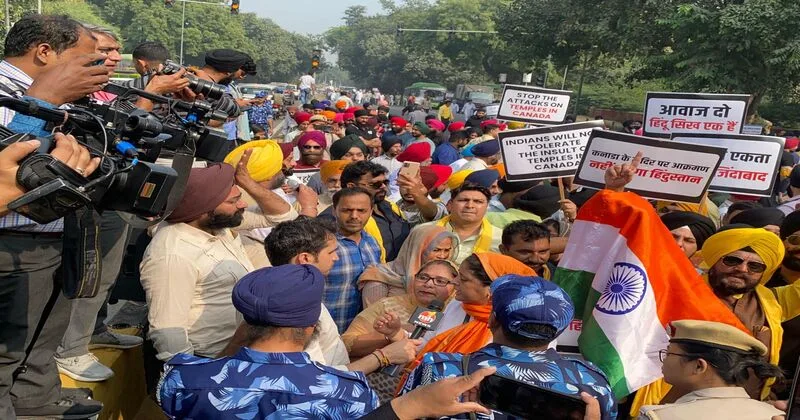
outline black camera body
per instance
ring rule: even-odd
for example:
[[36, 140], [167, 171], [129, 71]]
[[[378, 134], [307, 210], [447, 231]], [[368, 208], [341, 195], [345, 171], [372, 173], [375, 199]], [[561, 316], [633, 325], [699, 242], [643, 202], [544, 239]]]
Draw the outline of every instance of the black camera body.
[[[140, 91], [135, 91], [154, 99], [186, 112], [179, 114], [175, 112], [160, 118], [135, 107], [122, 98], [110, 105], [89, 101], [74, 106], [67, 111], [42, 108], [32, 102], [11, 98], [0, 98], [0, 106], [47, 121], [50, 128], [73, 134], [93, 155], [101, 158], [100, 166], [88, 177], [79, 174], [49, 154], [55, 146], [52, 135], [41, 139], [41, 147], [23, 160], [17, 173], [17, 180], [28, 192], [9, 204], [8, 208], [42, 224], [56, 220], [82, 207], [92, 206], [98, 209], [115, 210], [147, 218], [156, 218], [172, 210], [168, 205], [173, 188], [176, 184], [183, 185], [188, 174], [188, 167], [180, 174], [173, 168], [153, 163], [163, 149], [190, 158], [195, 156], [212, 161], [222, 161], [228, 152], [230, 143], [223, 132], [210, 129], [204, 124], [211, 119], [223, 119], [227, 117], [205, 101], [181, 102]], [[26, 134], [15, 134], [0, 125], [0, 150], [15, 142], [37, 138]], [[120, 94], [119, 90], [131, 91], [123, 87], [108, 85], [110, 92]]]
[[[188, 70], [184, 75], [185, 78], [190, 79], [189, 88], [195, 93], [199, 95], [201, 94], [205, 97], [214, 100], [218, 100], [222, 98], [225, 93], [226, 89], [225, 87], [216, 83], [199, 78]], [[164, 63], [159, 73], [169, 75], [176, 73], [185, 67], [171, 60], [167, 59]]]

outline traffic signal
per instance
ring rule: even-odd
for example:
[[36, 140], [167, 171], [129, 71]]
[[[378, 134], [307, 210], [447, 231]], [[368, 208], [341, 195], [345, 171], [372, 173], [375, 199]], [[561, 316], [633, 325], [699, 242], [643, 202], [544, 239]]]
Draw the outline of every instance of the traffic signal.
[[166, 7], [172, 7], [174, 6], [175, 0], [164, 0], [164, 3]]
[[538, 76], [537, 77], [536, 82], [536, 86], [540, 87], [544, 87], [545, 83], [544, 76], [542, 75]]
[[240, 0], [232, 0], [231, 6], [230, 9], [230, 13], [233, 15], [238, 15], [239, 13], [240, 4]]
[[319, 50], [314, 50], [313, 53], [311, 61], [311, 66], [312, 70], [315, 70], [319, 68], [321, 59], [321, 51]]

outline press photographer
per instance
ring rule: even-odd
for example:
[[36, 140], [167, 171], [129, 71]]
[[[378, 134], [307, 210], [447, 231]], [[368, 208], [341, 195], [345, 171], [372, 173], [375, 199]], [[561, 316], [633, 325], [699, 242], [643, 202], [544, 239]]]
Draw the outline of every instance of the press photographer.
[[[79, 392], [62, 390], [55, 361], [53, 356], [69, 323], [71, 307], [59, 289], [61, 274], [63, 219], [42, 225], [13, 212], [0, 218], [0, 337], [0, 418], [13, 419], [18, 416], [34, 416], [93, 415], [101, 410], [103, 404], [88, 399]], [[29, 15], [18, 21], [10, 30], [5, 41], [5, 58], [0, 64], [0, 96], [30, 98], [42, 107], [51, 108], [65, 104], [100, 90], [109, 80], [106, 66], [92, 64], [106, 57], [95, 53], [96, 38], [78, 22], [64, 16]], [[16, 131], [46, 136], [43, 121], [2, 108], [0, 112], [0, 123]], [[53, 154], [58, 158], [58, 142], [64, 150], [67, 142], [72, 152], [66, 163], [78, 173], [88, 176], [93, 168], [87, 163], [83, 166], [88, 154], [73, 142], [58, 136]], [[36, 331], [47, 305], [53, 307], [40, 330]], [[32, 143], [4, 150], [6, 156], [19, 147], [31, 147]], [[6, 176], [12, 167], [3, 162]]]

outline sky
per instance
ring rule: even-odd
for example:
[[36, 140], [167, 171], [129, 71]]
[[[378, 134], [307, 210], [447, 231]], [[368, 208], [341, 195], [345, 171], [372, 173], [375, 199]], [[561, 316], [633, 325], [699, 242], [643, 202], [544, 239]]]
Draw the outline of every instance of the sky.
[[286, 30], [303, 34], [321, 34], [331, 27], [343, 24], [344, 11], [349, 7], [355, 5], [363, 5], [367, 7], [367, 14], [373, 14], [382, 10], [379, 0], [251, 0], [241, 0], [241, 12], [254, 12], [260, 16], [271, 19]]

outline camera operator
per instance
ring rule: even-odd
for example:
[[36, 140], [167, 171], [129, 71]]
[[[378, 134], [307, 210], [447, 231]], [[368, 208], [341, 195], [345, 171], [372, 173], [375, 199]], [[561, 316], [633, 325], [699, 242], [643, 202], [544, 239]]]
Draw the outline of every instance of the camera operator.
[[[78, 298], [68, 301], [72, 308], [69, 323], [55, 356], [59, 372], [77, 380], [88, 382], [96, 382], [106, 380], [113, 376], [113, 371], [108, 367], [100, 363], [94, 355], [89, 352], [89, 348], [115, 348], [126, 349], [140, 345], [143, 341], [139, 337], [114, 333], [108, 329], [104, 322], [107, 315], [107, 299], [117, 279], [129, 233], [128, 226], [115, 211], [104, 211], [99, 221], [99, 250], [102, 256], [102, 262], [99, 287], [96, 295], [91, 298]], [[121, 46], [115, 34], [107, 28], [87, 24], [83, 26], [97, 38], [96, 52], [106, 54], [105, 66], [111, 76], [122, 57], [119, 53]], [[92, 98], [108, 103], [113, 101], [117, 96], [106, 92], [100, 91], [92, 94]]]
[[[132, 52], [134, 67], [141, 77], [127, 82], [126, 86], [142, 90], [151, 93], [161, 95], [168, 95], [183, 92], [188, 88], [190, 80], [185, 77], [186, 69], [181, 69], [172, 75], [162, 74], [157, 74], [163, 66], [165, 61], [170, 58], [168, 49], [161, 42], [147, 41], [138, 45]], [[149, 111], [153, 111], [155, 107], [151, 100], [141, 97], [134, 102], [136, 107]]]
[[[0, 218], [0, 340], [0, 419], [14, 419], [15, 415], [36, 417], [90, 416], [100, 412], [102, 405], [79, 392], [62, 390], [53, 355], [62, 339], [69, 320], [70, 306], [60, 291], [63, 219], [42, 226], [14, 212]], [[40, 107], [51, 108], [63, 105], [100, 90], [108, 81], [108, 71], [103, 65], [93, 65], [105, 56], [95, 53], [96, 38], [79, 23], [65, 16], [28, 15], [17, 22], [10, 30], [5, 41], [5, 60], [0, 63], [0, 95], [34, 99]], [[7, 124], [12, 131], [44, 136], [50, 134], [43, 130], [45, 122], [35, 118], [16, 114], [7, 109], [0, 109], [0, 123]], [[72, 166], [76, 172], [85, 176], [91, 168], [73, 159]], [[81, 156], [80, 148], [76, 143], [72, 149]], [[26, 368], [17, 370], [23, 363]]]
[[[207, 52], [205, 58], [205, 66], [200, 69], [194, 70], [197, 77], [225, 86], [230, 86], [233, 81], [243, 78], [246, 73], [243, 69], [247, 63], [252, 61], [249, 55], [241, 52], [229, 49], [218, 49]], [[240, 111], [237, 100], [229, 90], [219, 101], [219, 107], [228, 113], [229, 118], [233, 119], [240, 115]], [[227, 128], [228, 140], [236, 140], [238, 130], [235, 124], [226, 123]], [[212, 121], [208, 126], [220, 127], [221, 123], [217, 121]]]
[[[106, 55], [106, 58], [103, 64], [108, 71], [109, 77], [113, 76], [118, 64], [122, 59], [120, 52], [121, 46], [120, 42], [116, 34], [109, 29], [97, 25], [89, 24], [83, 24], [84, 28], [88, 30], [96, 39], [96, 47], [95, 52]], [[99, 91], [92, 94], [91, 97], [96, 100], [103, 103], [111, 103], [116, 98], [115, 94]]]

